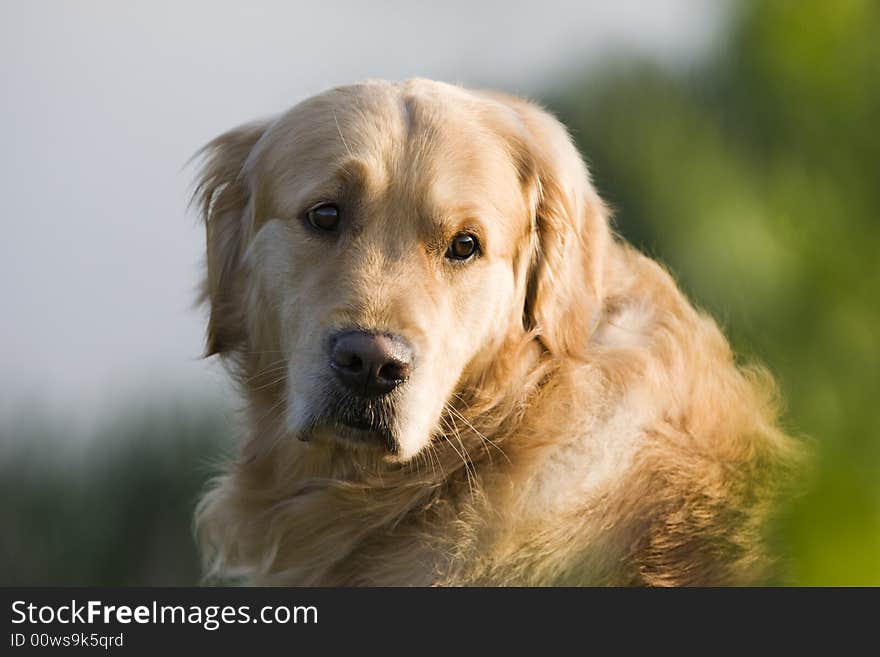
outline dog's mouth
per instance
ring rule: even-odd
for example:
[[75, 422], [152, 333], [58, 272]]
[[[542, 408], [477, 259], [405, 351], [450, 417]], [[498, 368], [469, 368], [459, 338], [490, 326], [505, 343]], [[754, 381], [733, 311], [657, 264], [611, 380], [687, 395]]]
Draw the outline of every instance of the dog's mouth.
[[318, 433], [327, 434], [344, 443], [360, 447], [377, 448], [392, 454], [398, 452], [398, 443], [394, 435], [394, 401], [390, 399], [367, 399], [345, 395], [334, 395], [327, 403], [323, 412], [314, 419], [311, 430], [300, 437], [305, 440]]
[[396, 453], [397, 449], [397, 444], [392, 435], [384, 430], [338, 423], [334, 423], [328, 427], [333, 433], [335, 437], [345, 442], [358, 446], [372, 448], [378, 448], [389, 453]]

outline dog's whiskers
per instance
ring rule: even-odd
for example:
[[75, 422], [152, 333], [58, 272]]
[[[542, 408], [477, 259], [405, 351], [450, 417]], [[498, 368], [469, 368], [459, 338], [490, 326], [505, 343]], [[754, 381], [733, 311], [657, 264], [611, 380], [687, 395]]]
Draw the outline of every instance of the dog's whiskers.
[[441, 416], [441, 421], [446, 429], [455, 436], [461, 446], [462, 451], [459, 450], [449, 437], [445, 431], [441, 435], [460, 458], [465, 468], [467, 482], [472, 502], [475, 501], [474, 485], [476, 484], [476, 475], [475, 468], [472, 473], [473, 464], [467, 451], [454, 424], [450, 424], [445, 417]]
[[[461, 420], [482, 442], [486, 450], [491, 464], [491, 454], [487, 446], [490, 445], [499, 451], [506, 460], [510, 463], [512, 462], [504, 450], [495, 442], [490, 439], [476, 428], [463, 414], [451, 405], [447, 403], [446, 408], [451, 414]], [[453, 393], [457, 397], [461, 399], [460, 395]], [[467, 404], [462, 400], [463, 403]]]
[[282, 376], [260, 386], [251, 388], [251, 391], [255, 392], [274, 387], [281, 383], [285, 382], [287, 380], [287, 376], [286, 371]]
[[243, 383], [247, 384], [261, 377], [276, 373], [287, 369], [287, 359], [279, 359], [268, 364], [260, 369], [252, 375], [243, 379]]
[[428, 442], [424, 451], [426, 461], [430, 462], [432, 477], [436, 479], [436, 475], [437, 467], [439, 467], [440, 471], [445, 479], [445, 470], [442, 465], [442, 461], [440, 460], [436, 445], [432, 437], [431, 441]]
[[[287, 399], [286, 395], [280, 395], [278, 399], [265, 411], [260, 416], [255, 422], [256, 426], [260, 426], [274, 413], [283, 409]], [[277, 437], [273, 442], [273, 447], [277, 442]], [[278, 434], [283, 434], [283, 431], [279, 431]]]

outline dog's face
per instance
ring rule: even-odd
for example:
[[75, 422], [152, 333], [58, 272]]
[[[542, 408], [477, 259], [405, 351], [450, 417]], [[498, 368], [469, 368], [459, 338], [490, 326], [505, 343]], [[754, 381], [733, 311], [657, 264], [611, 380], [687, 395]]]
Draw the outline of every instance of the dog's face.
[[211, 302], [210, 351], [234, 353], [251, 376], [268, 368], [282, 389], [283, 420], [290, 435], [318, 443], [332, 441], [386, 453], [391, 458], [405, 460], [418, 453], [441, 427], [443, 409], [462, 386], [476, 384], [513, 343], [536, 331], [549, 351], [576, 352], [579, 332], [584, 343], [599, 300], [600, 249], [605, 230], [604, 216], [579, 159], [560, 126], [547, 115], [520, 101], [505, 101], [437, 83], [417, 81], [399, 85], [372, 83], [335, 90], [303, 102], [273, 123], [240, 129], [216, 140], [202, 181], [208, 230], [208, 297]]

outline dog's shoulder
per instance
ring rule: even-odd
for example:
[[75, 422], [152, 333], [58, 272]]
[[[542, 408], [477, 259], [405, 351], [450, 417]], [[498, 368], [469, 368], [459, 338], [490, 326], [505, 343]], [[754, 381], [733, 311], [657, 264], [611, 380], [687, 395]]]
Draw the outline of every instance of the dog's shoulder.
[[798, 444], [778, 428], [776, 387], [763, 368], [738, 364], [721, 330], [711, 318], [695, 309], [662, 267], [629, 247], [620, 246], [602, 319], [591, 338], [591, 361], [567, 366], [555, 393], [544, 400], [546, 421], [541, 423], [542, 410], [537, 408], [532, 432], [543, 433], [543, 440], [528, 440], [523, 443], [542, 446], [529, 457], [532, 467], [519, 496], [518, 522], [526, 526], [525, 551], [549, 569], [541, 577], [559, 582], [669, 585], [704, 584], [744, 584], [768, 581], [773, 562], [764, 537], [767, 521], [799, 457]]

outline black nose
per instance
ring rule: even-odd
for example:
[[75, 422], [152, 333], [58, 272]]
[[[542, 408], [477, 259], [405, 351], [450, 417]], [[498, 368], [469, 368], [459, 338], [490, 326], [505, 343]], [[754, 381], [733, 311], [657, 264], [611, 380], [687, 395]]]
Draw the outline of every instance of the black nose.
[[387, 394], [403, 382], [409, 377], [412, 362], [412, 349], [406, 341], [398, 336], [386, 334], [376, 334], [360, 331], [348, 331], [335, 335], [331, 345], [331, 366], [342, 383], [355, 394], [366, 397], [373, 397]]

